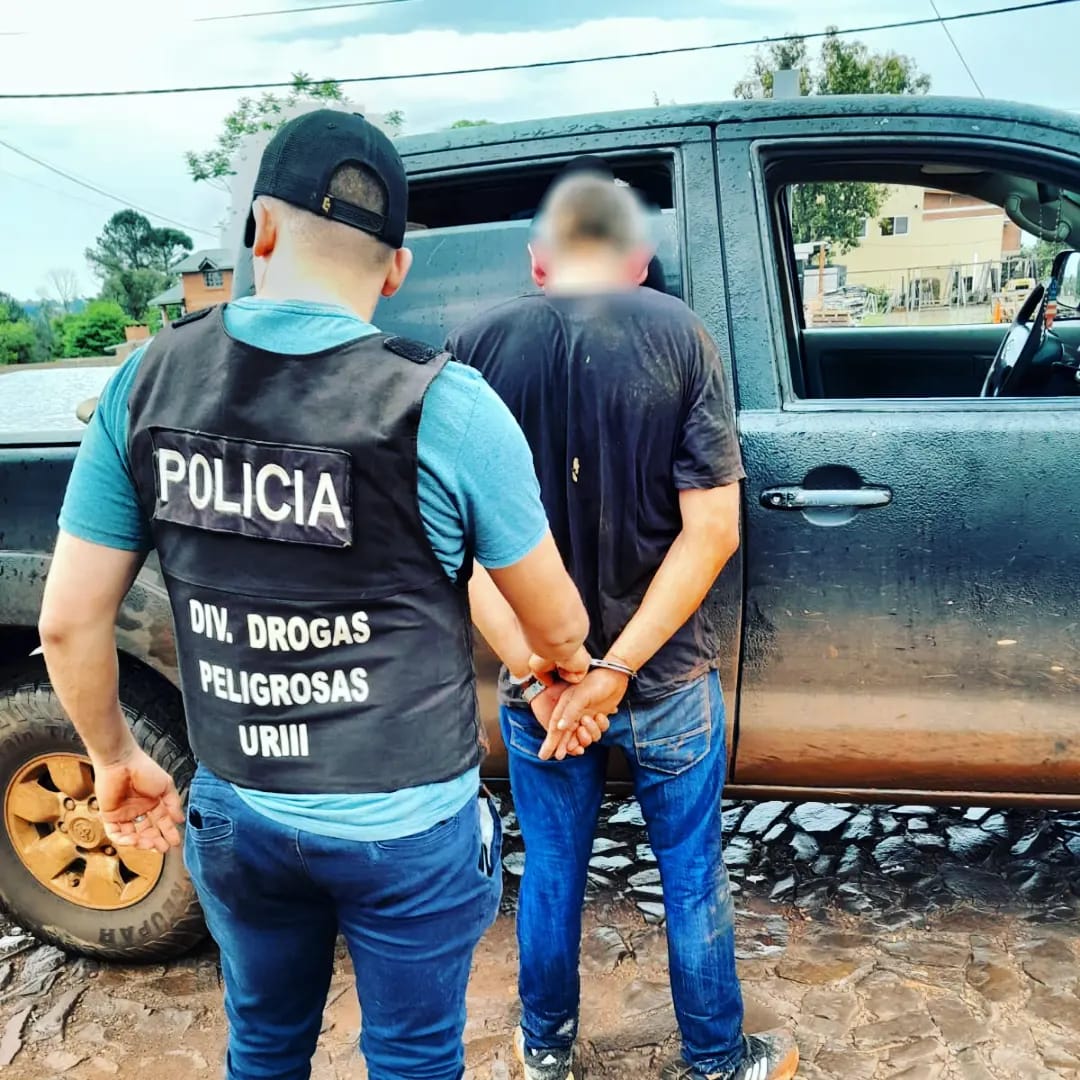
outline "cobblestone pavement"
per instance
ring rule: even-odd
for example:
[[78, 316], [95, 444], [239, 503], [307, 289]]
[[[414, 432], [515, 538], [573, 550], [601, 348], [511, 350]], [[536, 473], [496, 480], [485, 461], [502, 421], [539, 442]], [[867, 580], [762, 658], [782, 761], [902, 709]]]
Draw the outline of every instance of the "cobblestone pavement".
[[[729, 866], [736, 891], [739, 957], [750, 1028], [793, 1025], [804, 1054], [800, 1077], [842, 1080], [1018, 1080], [1080, 1077], [1080, 815], [898, 807], [866, 809], [835, 804], [725, 804]], [[136, 968], [79, 961], [0, 926], [0, 1074], [13, 1080], [176, 1080], [219, 1076], [225, 1035], [216, 955], [210, 946], [169, 965]], [[676, 1050], [675, 1023], [668, 992], [661, 890], [636, 803], [607, 803], [595, 849], [583, 955], [583, 1051], [589, 1076], [615, 1080], [654, 1076], [660, 1059]], [[522, 858], [511, 807], [506, 806], [507, 911], [478, 950], [466, 1036], [469, 1080], [506, 1080], [517, 1073], [507, 1050], [515, 1018], [513, 904]], [[313, 1077], [317, 1080], [364, 1077], [355, 1046], [359, 1015], [344, 954], [338, 961]]]

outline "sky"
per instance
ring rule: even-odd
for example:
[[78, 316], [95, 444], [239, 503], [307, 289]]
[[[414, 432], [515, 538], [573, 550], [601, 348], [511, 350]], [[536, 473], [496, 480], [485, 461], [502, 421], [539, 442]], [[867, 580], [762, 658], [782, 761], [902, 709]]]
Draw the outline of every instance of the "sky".
[[[931, 0], [832, 0], [756, 0], [740, 3], [691, 0], [413, 0], [349, 9], [200, 22], [199, 18], [312, 5], [315, 0], [38, 0], [33, 4], [0, 4], [0, 93], [80, 91], [286, 80], [298, 70], [317, 78], [388, 74], [521, 62], [715, 42], [932, 16]], [[182, 223], [198, 247], [216, 247], [229, 197], [208, 184], [194, 184], [186, 170], [184, 151], [209, 149], [240, 93], [228, 92], [87, 100], [0, 101], [0, 139], [121, 198], [120, 202], [86, 190], [0, 146], [0, 290], [25, 300], [38, 298], [52, 269], [74, 270], [87, 296], [99, 288], [83, 255], [111, 214], [129, 204], [148, 211], [155, 224]], [[726, 100], [751, 63], [753, 49], [734, 49], [532, 71], [385, 82], [346, 88], [353, 102], [374, 113], [403, 109], [408, 134], [445, 128], [460, 117], [503, 121], [649, 106], [655, 92], [664, 103]], [[987, 96], [1080, 110], [1073, 55], [1080, 32], [1079, 4], [951, 24], [952, 33]], [[859, 35], [870, 48], [907, 53], [932, 77], [934, 93], [970, 95], [977, 93], [940, 25]], [[942, 15], [1004, 6], [1003, 0], [937, 0]]]

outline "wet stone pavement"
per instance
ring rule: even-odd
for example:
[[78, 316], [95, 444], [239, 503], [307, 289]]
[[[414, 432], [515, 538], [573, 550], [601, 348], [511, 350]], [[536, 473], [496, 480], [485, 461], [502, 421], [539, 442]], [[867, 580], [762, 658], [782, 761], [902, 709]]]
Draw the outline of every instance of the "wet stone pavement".
[[[750, 1028], [790, 1025], [796, 1028], [804, 1060], [799, 1077], [844, 1080], [955, 1080], [1080, 1078], [1080, 813], [771, 803], [725, 803], [727, 858], [736, 903], [739, 964]], [[0, 923], [0, 1075], [15, 1080], [171, 1080], [219, 1076], [225, 1035], [217, 958], [211, 945], [168, 965], [137, 967], [99, 964], [66, 956]], [[591, 868], [583, 958], [582, 1051], [589, 1078], [655, 1077], [660, 1062], [678, 1048], [667, 982], [662, 889], [636, 802], [606, 802]], [[512, 806], [504, 796], [506, 896], [504, 914], [477, 952], [466, 1035], [468, 1080], [506, 1080], [519, 1074], [508, 1049], [515, 1018], [513, 909], [524, 858]], [[340, 951], [313, 1074], [314, 1080], [364, 1077], [354, 1046], [360, 1021], [345, 954]]]

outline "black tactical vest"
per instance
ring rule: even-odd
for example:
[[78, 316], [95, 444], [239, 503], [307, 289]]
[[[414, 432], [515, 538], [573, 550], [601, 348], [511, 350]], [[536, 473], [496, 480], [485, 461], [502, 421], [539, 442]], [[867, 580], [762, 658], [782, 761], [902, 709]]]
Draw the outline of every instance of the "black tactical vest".
[[189, 316], [156, 336], [141, 363], [129, 400], [129, 450], [136, 487], [148, 517], [172, 604], [191, 749], [210, 770], [230, 782], [265, 791], [304, 793], [384, 792], [458, 777], [479, 760], [479, 727], [466, 582], [451, 582], [431, 548], [419, 511], [417, 433], [424, 395], [448, 357], [417, 343], [376, 334], [319, 353], [294, 357], [267, 352], [231, 339], [218, 309]]

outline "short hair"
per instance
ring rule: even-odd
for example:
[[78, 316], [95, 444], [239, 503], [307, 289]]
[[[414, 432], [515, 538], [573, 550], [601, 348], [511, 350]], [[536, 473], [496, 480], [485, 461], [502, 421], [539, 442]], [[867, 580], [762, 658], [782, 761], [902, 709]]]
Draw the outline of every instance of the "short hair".
[[[358, 262], [366, 269], [381, 269], [389, 262], [394, 250], [380, 239], [358, 228], [333, 220], [275, 198], [273, 202], [296, 242], [315, 257], [337, 261], [345, 268]], [[344, 164], [338, 167], [331, 176], [327, 193], [332, 197], [384, 216], [387, 212], [388, 198], [383, 184], [371, 170], [359, 165]]]
[[630, 188], [618, 185], [602, 173], [577, 171], [556, 182], [545, 199], [539, 214], [536, 231], [539, 240], [556, 251], [564, 251], [583, 246], [602, 245], [623, 254], [649, 244], [649, 230], [644, 210], [638, 197]]

